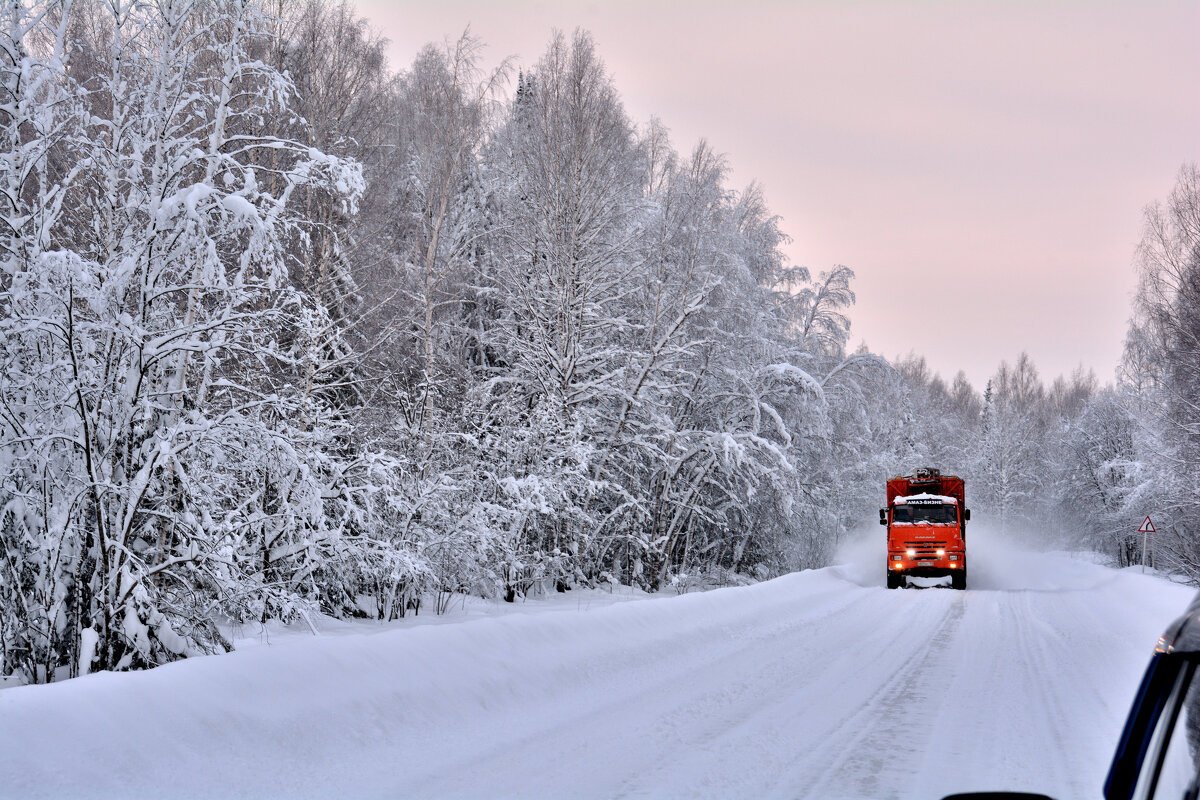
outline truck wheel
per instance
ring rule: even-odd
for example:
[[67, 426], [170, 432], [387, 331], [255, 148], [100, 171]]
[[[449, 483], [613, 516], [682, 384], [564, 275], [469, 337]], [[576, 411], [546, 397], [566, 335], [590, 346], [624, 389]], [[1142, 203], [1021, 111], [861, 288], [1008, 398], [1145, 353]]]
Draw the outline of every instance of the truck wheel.
[[887, 576], [887, 589], [896, 589], [902, 587], [903, 577], [895, 574], [893, 571], [889, 570]]
[[967, 577], [965, 569], [952, 577], [952, 588], [958, 590], [966, 590], [966, 579]]

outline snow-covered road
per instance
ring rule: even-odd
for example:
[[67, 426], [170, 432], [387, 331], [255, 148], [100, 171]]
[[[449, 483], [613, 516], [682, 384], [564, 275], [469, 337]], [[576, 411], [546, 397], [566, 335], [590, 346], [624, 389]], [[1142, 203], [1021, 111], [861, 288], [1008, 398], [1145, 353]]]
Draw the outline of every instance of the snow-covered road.
[[0, 797], [120, 796], [429, 797], [654, 797], [937, 798], [952, 791], [1001, 788], [1042, 791], [1060, 799], [1098, 797], [1110, 752], [1159, 629], [1186, 606], [1192, 591], [1131, 571], [1118, 572], [1065, 556], [1009, 551], [973, 540], [970, 590], [887, 591], [874, 548], [838, 567], [788, 576], [752, 587], [540, 614], [516, 614], [455, 624], [400, 628], [370, 635], [298, 638], [221, 657], [194, 659], [142, 674], [100, 675], [45, 687], [0, 691]]

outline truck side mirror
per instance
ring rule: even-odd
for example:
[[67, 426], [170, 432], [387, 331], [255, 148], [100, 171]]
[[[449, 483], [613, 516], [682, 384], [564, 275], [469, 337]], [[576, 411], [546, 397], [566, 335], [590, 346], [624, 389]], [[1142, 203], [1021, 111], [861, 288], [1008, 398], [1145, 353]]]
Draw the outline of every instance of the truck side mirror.
[[879, 522], [882, 526], [887, 524], [887, 514], [886, 509], [879, 509]]
[[971, 518], [971, 513], [970, 509], [964, 509], [963, 515], [964, 521], [969, 521]]

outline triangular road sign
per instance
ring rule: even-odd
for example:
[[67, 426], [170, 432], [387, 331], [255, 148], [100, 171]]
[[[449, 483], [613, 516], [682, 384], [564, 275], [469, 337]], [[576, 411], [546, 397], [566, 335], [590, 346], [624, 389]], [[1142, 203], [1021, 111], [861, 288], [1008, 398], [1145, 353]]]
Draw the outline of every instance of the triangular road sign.
[[1143, 522], [1136, 532], [1149, 533], [1156, 532], [1155, 528], [1151, 520], [1150, 516], [1146, 516]]

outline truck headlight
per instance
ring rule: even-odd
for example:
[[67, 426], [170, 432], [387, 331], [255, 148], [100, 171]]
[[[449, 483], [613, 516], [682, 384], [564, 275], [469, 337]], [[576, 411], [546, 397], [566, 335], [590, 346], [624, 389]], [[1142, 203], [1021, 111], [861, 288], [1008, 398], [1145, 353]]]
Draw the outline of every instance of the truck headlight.
[[915, 549], [908, 549], [906, 554], [910, 557], [915, 557], [916, 553]]
[[893, 556], [893, 560], [896, 561], [900, 561], [904, 558], [903, 557], [902, 555], [897, 554]]
[[958, 556], [956, 555], [950, 555], [949, 558], [950, 561], [956, 561], [958, 560]]
[[943, 549], [938, 549], [936, 554], [940, 557], [945, 556], [945, 550]]

